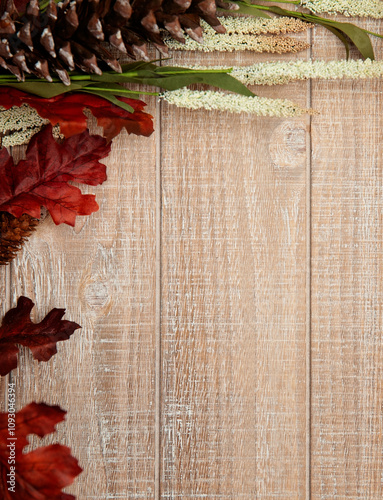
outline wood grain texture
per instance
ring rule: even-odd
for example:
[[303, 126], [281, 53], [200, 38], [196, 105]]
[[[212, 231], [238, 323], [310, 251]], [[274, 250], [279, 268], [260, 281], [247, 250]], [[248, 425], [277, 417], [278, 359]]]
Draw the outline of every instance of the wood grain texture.
[[43, 222], [12, 268], [12, 299], [15, 304], [17, 295], [26, 294], [37, 303], [35, 315], [39, 319], [53, 307], [67, 307], [66, 318], [77, 322], [83, 326], [68, 342], [59, 344], [59, 353], [48, 363], [36, 363], [26, 351], [20, 363], [21, 368], [15, 376], [19, 408], [33, 399], [59, 404], [68, 411], [67, 419], [54, 439], [66, 443], [86, 470], [69, 490], [80, 499], [154, 498], [154, 380], [155, 200], [155, 138], [129, 137], [125, 132], [114, 141], [112, 152], [107, 160], [108, 180], [101, 186], [86, 191], [95, 193], [100, 206], [99, 212], [87, 218], [79, 218], [75, 229], [65, 226], [55, 227], [49, 217]]
[[[79, 221], [75, 229], [55, 226], [47, 217], [8, 272], [0, 268], [0, 290], [4, 312], [24, 293], [36, 302], [34, 319], [41, 319], [52, 307], [67, 307], [66, 317], [83, 325], [69, 342], [59, 344], [59, 354], [47, 364], [34, 362], [28, 352], [22, 351], [19, 370], [13, 375], [17, 385], [18, 408], [33, 400], [58, 403], [68, 411], [67, 422], [60, 425], [58, 434], [43, 442], [60, 441], [70, 446], [85, 470], [69, 490], [80, 500], [146, 499], [371, 500], [382, 499], [383, 367], [382, 337], [383, 197], [382, 159], [383, 101], [380, 81], [319, 81], [255, 89], [258, 95], [289, 98], [304, 106], [310, 103], [322, 113], [312, 118], [282, 119], [232, 115], [226, 113], [179, 110], [162, 103], [156, 135], [150, 138], [118, 137], [108, 162], [108, 181], [102, 186], [84, 191], [96, 192], [101, 211]], [[288, 56], [217, 54], [202, 56], [176, 55], [170, 63], [193, 62], [231, 65], [256, 61], [305, 58], [308, 54]], [[342, 46], [326, 30], [315, 28], [313, 56], [319, 59], [341, 59], [346, 55]], [[161, 182], [160, 203], [156, 204], [156, 170]], [[381, 31], [381, 22], [364, 22], [367, 29]], [[155, 456], [156, 430], [160, 429], [160, 452]], [[306, 412], [311, 410], [311, 430], [307, 433]], [[0, 389], [4, 406], [6, 379], [2, 379]], [[160, 484], [155, 484], [156, 463], [160, 470]], [[161, 259], [156, 262], [156, 248], [160, 241]], [[161, 210], [160, 231], [155, 221]], [[155, 319], [161, 304], [160, 325]], [[375, 42], [380, 58], [382, 43]], [[149, 111], [155, 113], [154, 99]]]
[[[9, 277], [9, 270], [4, 266], [0, 266], [0, 290], [1, 304], [0, 309], [1, 319], [8, 309]], [[7, 391], [8, 377], [0, 377], [0, 411], [5, 411], [7, 403]]]
[[[161, 133], [163, 138], [161, 155], [162, 175], [162, 394], [162, 499], [229, 498], [244, 499], [305, 498], [305, 318], [306, 156], [306, 119], [279, 119], [255, 118], [249, 115], [236, 116], [226, 113], [178, 110], [164, 104]], [[287, 98], [293, 96], [305, 105], [306, 83], [285, 88]], [[234, 61], [248, 63], [254, 57], [247, 55]], [[281, 91], [262, 89], [267, 94], [277, 96]]]
[[[382, 434], [383, 430], [382, 410], [383, 398], [382, 386], [383, 356], [382, 340], [383, 260], [382, 227], [383, 200], [382, 155], [381, 146], [383, 138], [383, 105], [380, 81], [332, 82], [313, 82], [312, 103], [322, 114], [313, 118], [312, 129], [312, 409], [312, 499], [381, 499], [383, 494]], [[324, 52], [322, 35], [319, 31], [314, 40], [315, 57], [328, 58], [342, 50], [331, 38]], [[380, 23], [367, 23], [368, 29], [381, 30]], [[377, 52], [380, 57], [382, 44], [376, 42]]]

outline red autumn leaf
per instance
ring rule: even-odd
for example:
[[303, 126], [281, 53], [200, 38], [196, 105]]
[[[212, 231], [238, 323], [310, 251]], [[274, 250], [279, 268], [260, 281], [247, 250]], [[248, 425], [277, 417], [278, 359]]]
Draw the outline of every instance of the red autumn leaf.
[[52, 127], [49, 125], [33, 137], [28, 146], [25, 159], [15, 165], [12, 158], [4, 147], [0, 152], [0, 211], [8, 212], [17, 217], [27, 214], [39, 219], [41, 205], [47, 208], [56, 224], [66, 223], [74, 227], [76, 215], [88, 215], [98, 210], [98, 205], [95, 200], [95, 195], [83, 195], [79, 188], [68, 184], [68, 180], [90, 185], [97, 185], [103, 183], [106, 179], [106, 166], [98, 161], [108, 155], [110, 151], [110, 147], [104, 138], [84, 132], [65, 140], [62, 144], [57, 144], [52, 135]]
[[9, 373], [13, 369], [17, 367], [17, 356], [19, 351], [18, 344], [28, 347], [31, 351], [35, 359], [41, 361], [48, 361], [57, 351], [56, 342], [69, 339], [76, 329], [81, 328], [79, 325], [73, 322], [61, 319], [65, 313], [65, 309], [53, 309], [48, 314], [40, 323], [33, 323], [30, 318], [30, 313], [35, 304], [29, 298], [21, 296], [18, 300], [17, 306], [9, 311], [4, 317], [0, 329], [0, 375], [3, 376]]
[[[97, 124], [104, 129], [104, 135], [108, 141], [112, 140], [116, 136], [117, 136], [124, 127], [129, 134], [142, 135], [147, 137], [151, 135], [154, 130], [153, 127], [152, 116], [142, 111], [147, 104], [140, 100], [124, 98], [118, 98], [133, 107], [135, 111], [133, 114], [128, 112], [117, 106], [107, 101], [96, 96], [91, 97], [97, 98], [99, 102], [93, 101], [91, 108], [87, 101], [86, 105], [97, 119]], [[77, 93], [76, 97], [77, 99], [80, 97]]]
[[50, 406], [43, 403], [31, 403], [17, 413], [13, 413], [13, 404], [9, 407], [7, 413], [0, 413], [0, 497], [4, 500], [75, 500], [74, 496], [62, 492], [62, 488], [71, 484], [76, 476], [83, 470], [79, 467], [77, 459], [71, 456], [69, 448], [59, 444], [55, 444], [40, 448], [28, 453], [23, 453], [23, 449], [28, 443], [27, 435], [35, 434], [42, 437], [55, 431], [56, 424], [64, 420], [66, 412], [57, 406]]
[[150, 136], [153, 131], [152, 116], [142, 111], [146, 105], [143, 101], [121, 97], [117, 98], [132, 107], [135, 111], [131, 113], [103, 98], [95, 95], [83, 93], [65, 93], [52, 98], [43, 98], [32, 95], [13, 88], [5, 88], [0, 95], [0, 105], [6, 109], [26, 103], [35, 109], [42, 118], [49, 119], [53, 126], [59, 123], [62, 134], [67, 138], [71, 136], [85, 131], [87, 127], [87, 119], [83, 112], [86, 107], [98, 119], [98, 124], [104, 128], [104, 135], [109, 142], [124, 128], [130, 133], [146, 136]]

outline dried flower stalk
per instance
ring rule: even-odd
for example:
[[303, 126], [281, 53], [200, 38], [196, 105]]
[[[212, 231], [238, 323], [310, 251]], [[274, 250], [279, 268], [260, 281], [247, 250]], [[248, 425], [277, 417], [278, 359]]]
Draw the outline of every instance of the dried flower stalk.
[[342, 14], [346, 16], [357, 17], [369, 17], [377, 19], [383, 18], [383, 2], [380, 0], [301, 0], [301, 5], [309, 9], [315, 13]]
[[[0, 133], [1, 141], [0, 145], [4, 147], [10, 147], [29, 143], [31, 137], [42, 129], [42, 127], [49, 123], [49, 120], [41, 118], [35, 109], [26, 104], [19, 107], [14, 107], [8, 110], [0, 111]], [[62, 138], [58, 126], [53, 128], [53, 134], [55, 138]]]
[[269, 116], [288, 117], [299, 116], [306, 113], [315, 114], [314, 110], [304, 108], [288, 100], [282, 99], [273, 99], [255, 96], [256, 97], [250, 97], [239, 95], [210, 91], [193, 91], [185, 88], [174, 91], [170, 91], [160, 94], [161, 98], [171, 104], [181, 107], [195, 110], [200, 109], [226, 111], [237, 113], [249, 113], [261, 116]]
[[203, 41], [198, 42], [187, 36], [184, 44], [169, 37], [165, 38], [166, 45], [172, 50], [185, 51], [218, 52], [249, 51], [260, 52], [276, 53], [280, 54], [292, 52], [298, 52], [309, 48], [309, 44], [289, 37], [279, 36], [278, 35], [289, 33], [297, 33], [307, 30], [311, 25], [298, 19], [284, 18], [286, 17], [270, 19], [246, 17], [228, 17], [222, 19], [221, 24], [227, 29], [225, 34], [217, 33], [206, 23], [200, 22], [204, 30], [204, 37]]

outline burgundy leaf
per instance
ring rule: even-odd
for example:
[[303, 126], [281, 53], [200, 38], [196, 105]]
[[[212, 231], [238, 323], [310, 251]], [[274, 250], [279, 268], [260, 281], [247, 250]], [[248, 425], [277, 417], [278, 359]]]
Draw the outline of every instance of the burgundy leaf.
[[98, 205], [95, 200], [95, 195], [83, 195], [79, 188], [67, 183], [71, 181], [91, 185], [97, 185], [103, 183], [106, 179], [106, 166], [98, 161], [108, 155], [110, 151], [110, 146], [103, 137], [95, 135], [90, 135], [88, 131], [71, 137], [59, 145], [52, 136], [52, 127], [49, 125], [33, 137], [30, 142], [26, 154], [26, 158], [15, 165], [12, 158], [4, 147], [0, 152], [0, 211], [8, 212], [18, 218], [25, 213], [36, 218], [40, 218], [40, 206], [47, 208], [56, 224], [66, 223], [74, 227], [76, 215], [88, 215], [98, 210]]
[[35, 359], [41, 361], [48, 361], [57, 351], [56, 342], [69, 339], [76, 329], [81, 328], [77, 323], [61, 319], [65, 313], [65, 309], [53, 309], [48, 314], [40, 323], [33, 323], [30, 318], [30, 314], [34, 304], [28, 297], [20, 297], [16, 307], [7, 312], [3, 319], [0, 329], [0, 375], [4, 376], [17, 366], [17, 357], [19, 350], [18, 345], [22, 345], [28, 347], [31, 351]]
[[50, 406], [43, 403], [31, 403], [16, 413], [0, 413], [0, 498], [7, 500], [75, 500], [74, 496], [62, 492], [62, 488], [71, 484], [76, 476], [80, 474], [82, 470], [79, 466], [77, 460], [71, 456], [69, 448], [59, 444], [55, 444], [40, 448], [28, 453], [23, 453], [23, 449], [29, 442], [27, 436], [32, 433], [42, 437], [55, 431], [56, 424], [64, 420], [66, 412], [57, 406]]
[[35, 109], [41, 117], [50, 120], [52, 125], [59, 124], [62, 133], [66, 138], [85, 131], [87, 127], [87, 119], [83, 112], [86, 107], [97, 119], [99, 126], [103, 127], [105, 136], [109, 142], [124, 128], [130, 133], [137, 135], [150, 136], [153, 131], [153, 117], [142, 110], [147, 105], [143, 101], [124, 97], [117, 97], [120, 101], [131, 106], [135, 112], [130, 112], [97, 95], [82, 93], [65, 93], [52, 98], [41, 98], [13, 88], [6, 88], [0, 94], [0, 105], [6, 109], [26, 103]]

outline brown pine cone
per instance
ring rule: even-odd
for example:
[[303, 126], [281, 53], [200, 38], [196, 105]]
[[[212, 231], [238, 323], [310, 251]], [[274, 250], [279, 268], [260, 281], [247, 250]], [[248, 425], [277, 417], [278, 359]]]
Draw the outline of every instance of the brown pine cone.
[[225, 31], [216, 17], [217, 0], [64, 0], [58, 4], [51, 0], [47, 9], [42, 13], [39, 8], [39, 0], [30, 0], [26, 7], [25, 13], [21, 14], [17, 11], [12, 0], [0, 0], [0, 66], [14, 74], [19, 80], [23, 80], [25, 73], [31, 73], [41, 78], [52, 81], [51, 72], [55, 72], [66, 85], [70, 83], [67, 71], [77, 69], [87, 73], [102, 74], [102, 68], [108, 66], [117, 72], [121, 71], [120, 64], [105, 47], [105, 43], [134, 59], [148, 59], [147, 43], [151, 43], [166, 55], [168, 50], [162, 40], [160, 28], [165, 30], [178, 41], [184, 42], [184, 33], [198, 41], [202, 41], [202, 30], [200, 20], [204, 20], [220, 33]]
[[32, 234], [39, 222], [39, 220], [25, 214], [18, 218], [6, 212], [0, 212], [0, 265], [5, 265], [15, 258], [16, 254], [21, 248], [26, 239]]

